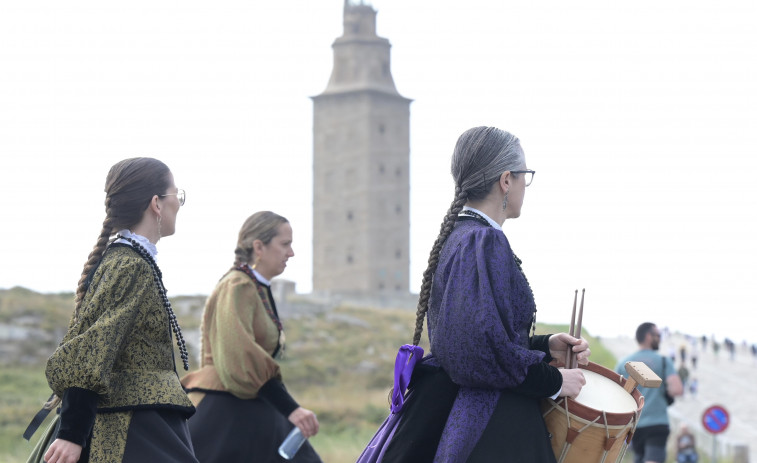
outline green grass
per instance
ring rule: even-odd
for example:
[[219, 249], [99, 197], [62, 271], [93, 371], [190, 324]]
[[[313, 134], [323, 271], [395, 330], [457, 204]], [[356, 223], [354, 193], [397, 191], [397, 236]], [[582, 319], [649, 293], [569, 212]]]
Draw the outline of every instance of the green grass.
[[[44, 377], [44, 365], [4, 366], [0, 372], [0, 461], [9, 463], [25, 461], [34, 446], [36, 434], [29, 443], [21, 437], [23, 433], [32, 418], [42, 405], [49, 398], [50, 390]], [[51, 417], [46, 420], [40, 427], [39, 433], [45, 429], [47, 422]]]

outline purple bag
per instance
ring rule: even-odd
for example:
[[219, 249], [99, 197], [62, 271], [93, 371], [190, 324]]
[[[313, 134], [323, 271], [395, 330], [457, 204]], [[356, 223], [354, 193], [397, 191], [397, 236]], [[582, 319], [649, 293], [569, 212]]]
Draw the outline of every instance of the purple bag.
[[391, 400], [391, 414], [387, 417], [360, 456], [356, 463], [376, 463], [382, 460], [388, 444], [392, 438], [401, 418], [401, 411], [406, 399], [405, 394], [411, 378], [413, 370], [417, 362], [423, 358], [424, 351], [421, 347], [407, 344], [400, 347], [395, 363], [394, 376], [394, 385]]

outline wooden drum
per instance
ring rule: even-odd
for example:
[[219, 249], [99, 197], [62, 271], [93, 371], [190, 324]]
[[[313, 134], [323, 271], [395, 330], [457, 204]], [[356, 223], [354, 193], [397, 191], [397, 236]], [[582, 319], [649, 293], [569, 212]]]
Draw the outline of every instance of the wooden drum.
[[659, 378], [641, 362], [630, 362], [625, 365], [631, 377], [627, 380], [613, 371], [592, 362], [585, 366], [580, 364], [587, 382], [576, 399], [561, 397], [556, 400], [548, 399], [542, 400], [542, 413], [551, 436], [552, 448], [558, 463], [590, 463], [621, 462], [629, 444], [644, 405], [644, 399], [635, 385], [639, 384], [649, 387], [659, 387]]

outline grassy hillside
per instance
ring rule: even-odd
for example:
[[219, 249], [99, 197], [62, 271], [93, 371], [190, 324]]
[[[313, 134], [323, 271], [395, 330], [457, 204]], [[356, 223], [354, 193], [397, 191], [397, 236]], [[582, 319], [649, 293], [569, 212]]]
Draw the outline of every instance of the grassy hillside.
[[[391, 386], [395, 355], [399, 346], [411, 340], [415, 317], [411, 311], [402, 310], [341, 307], [328, 311], [301, 315], [284, 321], [288, 339], [284, 358], [281, 363], [284, 379], [293, 396], [304, 406], [315, 411], [321, 423], [321, 431], [311, 442], [325, 461], [331, 463], [354, 462], [389, 411], [387, 397]], [[0, 379], [0, 461], [11, 463], [24, 461], [33, 446], [20, 437], [25, 426], [49, 394], [43, 371], [43, 359], [34, 364], [3, 367]], [[45, 321], [46, 327], [58, 322], [66, 325], [70, 312], [70, 295], [36, 313], [48, 314], [54, 321]], [[616, 360], [588, 335], [592, 346], [592, 360], [612, 368]], [[197, 327], [197, 319], [189, 318], [188, 311], [179, 321], [186, 332]], [[539, 325], [536, 333], [566, 331], [566, 327]], [[14, 305], [3, 301], [8, 291], [0, 291], [0, 317], [4, 317], [6, 308]], [[425, 349], [428, 345], [425, 337], [421, 344]]]

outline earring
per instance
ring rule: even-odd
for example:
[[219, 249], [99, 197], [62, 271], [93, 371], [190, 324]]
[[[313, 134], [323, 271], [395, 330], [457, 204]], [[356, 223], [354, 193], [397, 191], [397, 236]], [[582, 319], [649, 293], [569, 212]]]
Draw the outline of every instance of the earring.
[[158, 231], [159, 238], [162, 238], [161, 228], [161, 224], [162, 218], [159, 214], [157, 217], [157, 221]]
[[505, 192], [503, 204], [503, 211], [506, 210], [507, 204], [507, 198], [508, 192]]

